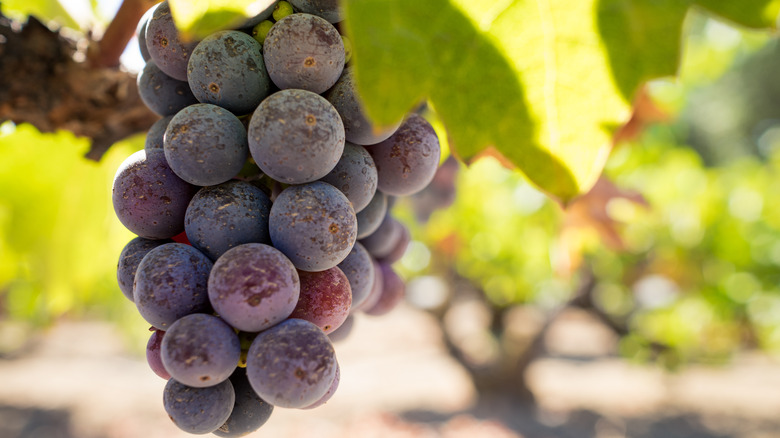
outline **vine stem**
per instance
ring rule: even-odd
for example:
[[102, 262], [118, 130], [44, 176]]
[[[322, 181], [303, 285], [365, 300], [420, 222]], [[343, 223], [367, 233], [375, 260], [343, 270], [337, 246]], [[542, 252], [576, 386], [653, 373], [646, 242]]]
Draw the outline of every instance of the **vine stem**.
[[116, 15], [112, 20], [105, 32], [101, 40], [97, 42], [95, 50], [89, 52], [89, 61], [92, 68], [115, 68], [119, 66], [120, 57], [128, 43], [135, 34], [137, 26], [144, 13], [151, 7], [159, 2], [159, 0], [123, 0]]

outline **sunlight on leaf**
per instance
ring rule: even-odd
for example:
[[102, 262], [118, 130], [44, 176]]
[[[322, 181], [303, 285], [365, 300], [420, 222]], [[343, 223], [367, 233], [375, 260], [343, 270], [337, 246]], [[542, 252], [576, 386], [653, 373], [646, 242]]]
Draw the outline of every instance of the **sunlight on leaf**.
[[207, 0], [201, 1], [179, 0], [169, 0], [173, 17], [180, 31], [185, 38], [196, 39], [201, 39], [214, 32], [239, 26], [249, 18], [257, 16], [276, 2], [272, 0]]
[[27, 16], [32, 15], [36, 17], [45, 24], [52, 22], [75, 29], [81, 29], [81, 27], [60, 3], [58, 0], [4, 0], [1, 7], [2, 13], [16, 20], [25, 21]]
[[345, 0], [345, 29], [353, 41], [356, 79], [368, 114], [379, 124], [392, 124], [422, 101], [428, 100], [443, 119], [455, 154], [468, 162], [488, 151], [497, 150], [541, 189], [565, 202], [590, 189], [601, 172], [615, 131], [630, 118], [630, 104], [642, 84], [649, 79], [674, 75], [678, 68], [685, 17], [693, 3], [734, 22], [757, 27], [770, 27], [779, 9], [777, 0], [748, 0], [737, 3], [724, 0], [489, 0], [434, 0], [423, 2], [408, 0]]

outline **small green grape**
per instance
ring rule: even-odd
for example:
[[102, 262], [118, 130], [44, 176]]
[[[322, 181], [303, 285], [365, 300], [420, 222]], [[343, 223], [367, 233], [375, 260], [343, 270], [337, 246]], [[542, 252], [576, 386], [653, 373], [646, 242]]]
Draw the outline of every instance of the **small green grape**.
[[269, 20], [264, 20], [255, 26], [252, 30], [252, 37], [261, 44], [263, 44], [265, 39], [267, 35], [274, 23]]
[[345, 53], [345, 64], [349, 62], [351, 58], [352, 54], [352, 46], [351, 42], [349, 38], [343, 35], [341, 35], [342, 40], [343, 42]]
[[275, 7], [272, 14], [275, 21], [278, 21], [285, 17], [294, 13], [292, 5], [286, 1], [279, 1]]

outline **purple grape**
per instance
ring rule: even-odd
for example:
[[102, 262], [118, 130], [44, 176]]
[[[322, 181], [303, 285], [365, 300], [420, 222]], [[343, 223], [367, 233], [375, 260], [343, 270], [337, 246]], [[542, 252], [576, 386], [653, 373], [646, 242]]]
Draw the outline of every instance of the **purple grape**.
[[148, 62], [150, 58], [146, 42], [145, 34], [147, 25], [149, 20], [152, 16], [157, 6], [158, 5], [154, 5], [147, 10], [141, 18], [138, 23], [136, 30], [136, 34], [137, 40], [139, 47], [140, 52], [144, 62]]
[[392, 268], [391, 266], [383, 263], [379, 263], [379, 268], [382, 273], [382, 286], [381, 293], [376, 301], [372, 306], [368, 306], [363, 309], [366, 314], [374, 316], [384, 315], [396, 307], [403, 299], [405, 295], [405, 283]]
[[144, 150], [163, 150], [164, 146], [164, 136], [166, 128], [174, 116], [170, 115], [157, 120], [150, 128], [146, 136]]
[[208, 282], [208, 295], [214, 309], [226, 321], [236, 329], [249, 332], [257, 332], [268, 328], [287, 318], [294, 310], [300, 294], [300, 283], [298, 274], [292, 263], [278, 250], [268, 245], [256, 243], [250, 243], [237, 246], [227, 251], [216, 261]]
[[344, 194], [330, 184], [318, 181], [312, 183], [296, 186], [291, 186], [283, 190], [272, 205], [269, 220], [269, 229], [273, 245], [288, 257], [298, 269], [311, 272], [325, 270], [338, 265], [349, 253], [356, 240], [357, 220], [351, 205]]
[[298, 184], [314, 181], [327, 175], [337, 164], [344, 150], [344, 131], [340, 116], [332, 105], [319, 95], [308, 91], [291, 89], [277, 92], [268, 97], [260, 104], [251, 117], [248, 130], [248, 139], [251, 155], [262, 171], [272, 178], [283, 183]]
[[356, 242], [348, 255], [338, 266], [348, 278], [352, 294], [351, 305], [353, 307], [359, 306], [367, 297], [371, 290], [374, 280], [375, 275], [372, 257], [360, 242]]
[[243, 181], [229, 181], [222, 184], [203, 188], [197, 192], [190, 202], [185, 215], [185, 231], [191, 244], [215, 261], [228, 249], [244, 243], [271, 243], [268, 228], [268, 221], [271, 205], [269, 197], [259, 188]]
[[353, 330], [355, 322], [355, 316], [351, 313], [345, 320], [339, 328], [328, 334], [329, 339], [334, 343], [340, 342], [346, 339]]
[[312, 404], [301, 409], [313, 409], [319, 407], [323, 405], [332, 398], [336, 391], [339, 385], [340, 381], [340, 367], [337, 361], [336, 366], [336, 372], [333, 381], [327, 391], [319, 400]]
[[300, 296], [296, 306], [290, 317], [306, 320], [314, 324], [327, 334], [338, 328], [342, 324], [349, 314], [351, 303], [351, 291], [349, 281], [344, 273], [337, 266], [323, 271], [315, 272], [299, 271], [300, 283]]
[[208, 434], [218, 429], [229, 417], [235, 403], [236, 396], [232, 385], [228, 379], [211, 387], [200, 388], [190, 387], [178, 382], [174, 379], [170, 379], [165, 387], [163, 397], [164, 408], [175, 425], [184, 431], [193, 434]]
[[159, 115], [164, 116], [172, 115], [189, 105], [194, 104], [198, 102], [191, 90], [187, 82], [172, 78], [159, 69], [159, 67], [150, 59], [146, 64], [137, 78], [137, 85], [140, 97], [146, 106], [151, 110]]
[[344, 70], [336, 84], [325, 93], [324, 97], [336, 108], [342, 119], [345, 131], [345, 137], [348, 142], [360, 145], [372, 145], [383, 141], [390, 137], [400, 127], [401, 121], [385, 127], [376, 126], [366, 115], [359, 97], [354, 81], [353, 69], [349, 67]]
[[275, 7], [279, 0], [274, 0], [264, 9], [256, 15], [248, 19], [237, 28], [242, 29], [251, 29], [252, 28], [261, 22], [267, 20], [271, 17]]
[[270, 80], [266, 71], [262, 54], [262, 46], [252, 37], [242, 32], [226, 30], [214, 33], [202, 40], [194, 49], [188, 63], [187, 78], [193, 93], [200, 102], [218, 105], [238, 115], [252, 112], [269, 93], [270, 87]]
[[404, 226], [390, 215], [388, 213], [376, 231], [360, 241], [371, 255], [375, 258], [380, 259], [389, 256], [402, 237], [402, 229]]
[[323, 93], [336, 83], [342, 73], [345, 62], [345, 52], [342, 39], [337, 29], [325, 19], [311, 14], [293, 14], [285, 17], [275, 23], [268, 33], [263, 44], [263, 57], [271, 80], [281, 89], [302, 89], [317, 93]]
[[161, 357], [165, 368], [174, 379], [188, 386], [195, 387], [204, 387], [213, 386], [228, 379], [237, 366], [240, 357], [241, 349], [237, 332], [220, 318], [208, 314], [196, 313], [184, 316], [174, 322], [166, 332], [162, 342], [161, 351]]
[[147, 343], [146, 352], [147, 363], [155, 374], [168, 381], [171, 377], [165, 368], [162, 361], [161, 354], [161, 344], [165, 334], [165, 331], [154, 329]]
[[167, 330], [179, 318], [194, 313], [206, 313], [211, 311], [207, 290], [208, 276], [213, 264], [206, 256], [191, 246], [179, 243], [168, 243], [153, 249], [141, 260], [136, 273], [134, 287], [134, 301], [142, 317], [153, 326], [161, 330]]
[[395, 133], [386, 140], [367, 148], [375, 162], [378, 174], [378, 189], [389, 195], [402, 196], [411, 195], [424, 189], [432, 180], [438, 167], [440, 156], [440, 147], [437, 135], [431, 125], [423, 117], [413, 113], [406, 119]]
[[270, 417], [273, 411], [274, 407], [259, 397], [250, 384], [247, 378], [245, 368], [237, 368], [230, 377], [230, 381], [233, 386], [235, 393], [235, 404], [229, 417], [223, 425], [213, 432], [216, 436], [228, 438], [242, 437], [259, 429]]
[[339, 0], [289, 0], [296, 10], [302, 12], [319, 16], [331, 23], [335, 23], [340, 22], [343, 18], [341, 9], [339, 5]]
[[315, 324], [299, 319], [289, 319], [257, 335], [248, 352], [247, 359], [247, 376], [252, 387], [260, 397], [275, 406], [290, 408], [301, 408], [313, 404], [325, 395], [334, 380], [337, 365], [335, 352], [330, 340]]
[[136, 237], [126, 244], [119, 256], [117, 271], [117, 280], [121, 291], [129, 300], [133, 301], [133, 283], [138, 265], [146, 254], [153, 249], [161, 245], [173, 242], [169, 239], [161, 240], [152, 240]]
[[165, 0], [156, 7], [146, 27], [145, 37], [150, 58], [169, 76], [180, 81], [187, 81], [187, 64], [190, 56], [199, 41], [183, 41], [175, 26], [167, 0]]
[[112, 203], [117, 216], [121, 223], [136, 235], [150, 239], [168, 239], [184, 231], [184, 216], [188, 205], [198, 188], [182, 180], [171, 170], [162, 151], [155, 150], [147, 151], [141, 150], [128, 157], [119, 167], [113, 181]]
[[365, 300], [358, 306], [353, 306], [353, 311], [358, 310], [365, 311], [365, 310], [373, 307], [379, 300], [382, 294], [383, 285], [384, 281], [383, 276], [383, 272], [378, 262], [374, 260], [373, 261], [375, 275], [371, 290]]
[[245, 128], [241, 121], [229, 111], [216, 105], [206, 104], [195, 104], [183, 109], [174, 116], [166, 129], [164, 147], [165, 156], [171, 168], [180, 178], [194, 185], [209, 186], [225, 182], [236, 176], [244, 166], [248, 155], [248, 148]]
[[387, 214], [388, 208], [388, 197], [382, 191], [377, 190], [368, 205], [356, 215], [358, 226], [358, 231], [357, 238], [362, 239], [375, 232], [379, 227]]
[[341, 158], [333, 169], [325, 176], [319, 179], [334, 186], [345, 194], [347, 198], [351, 203], [356, 213], [362, 211], [374, 197], [377, 187], [377, 175], [376, 168], [370, 155], [364, 147], [346, 142]]
[[378, 258], [378, 262], [390, 265], [400, 260], [405, 253], [411, 241], [411, 235], [409, 229], [401, 223], [400, 226], [400, 235], [396, 241], [396, 243], [387, 255]]

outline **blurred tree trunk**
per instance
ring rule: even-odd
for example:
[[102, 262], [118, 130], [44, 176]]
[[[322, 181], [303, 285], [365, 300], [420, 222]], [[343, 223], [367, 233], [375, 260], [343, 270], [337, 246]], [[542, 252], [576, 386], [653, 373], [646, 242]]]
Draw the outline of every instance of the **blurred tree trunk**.
[[[468, 371], [478, 392], [482, 396], [495, 395], [508, 396], [521, 403], [534, 404], [536, 400], [526, 378], [526, 372], [534, 360], [546, 354], [545, 340], [550, 328], [564, 310], [575, 307], [594, 313], [600, 320], [609, 319], [593, 305], [592, 294], [597, 281], [590, 270], [584, 269], [580, 286], [568, 301], [542, 315], [543, 319], [537, 322], [535, 331], [520, 337], [510, 329], [512, 308], [493, 307], [484, 297], [484, 293], [452, 269], [448, 269], [449, 281], [455, 291], [449, 302], [443, 307], [433, 312], [443, 329], [445, 342], [451, 355]], [[448, 314], [456, 306], [465, 300], [472, 300], [487, 309], [488, 321], [484, 328], [496, 349], [487, 363], [481, 361], [470, 354], [469, 349], [452, 327], [452, 321]], [[619, 335], [627, 333], [626, 328], [612, 322], [607, 325]]]

